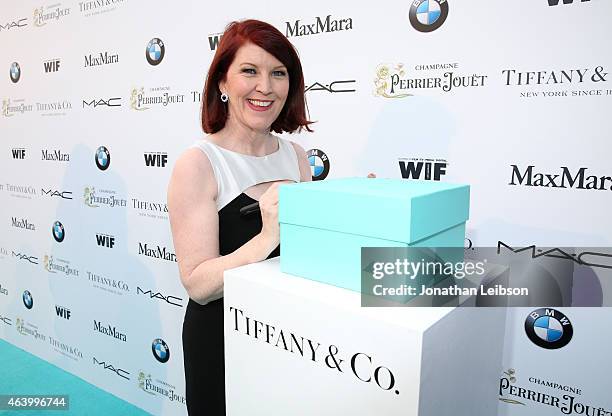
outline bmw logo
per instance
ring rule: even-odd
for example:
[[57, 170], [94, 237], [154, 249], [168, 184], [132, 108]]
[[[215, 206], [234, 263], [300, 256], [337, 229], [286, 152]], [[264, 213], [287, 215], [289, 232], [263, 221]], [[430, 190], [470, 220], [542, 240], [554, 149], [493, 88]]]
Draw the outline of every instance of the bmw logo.
[[558, 349], [564, 347], [571, 341], [573, 334], [573, 327], [570, 321], [564, 314], [557, 310], [549, 308], [542, 308], [532, 311], [525, 321], [525, 330], [529, 339], [538, 346], [547, 349]]
[[10, 79], [11, 79], [13, 83], [17, 83], [19, 81], [21, 73], [20, 67], [18, 63], [14, 61], [11, 65], [10, 70]]
[[65, 234], [64, 226], [63, 226], [61, 222], [57, 221], [55, 221], [53, 225], [52, 230], [53, 236], [55, 240], [56, 241], [60, 243], [64, 240]]
[[164, 363], [168, 361], [170, 357], [170, 353], [168, 345], [166, 344], [164, 340], [158, 338], [153, 341], [152, 346], [152, 350], [153, 354], [157, 361]]
[[24, 304], [27, 309], [32, 309], [33, 305], [33, 298], [31, 294], [28, 290], [25, 290], [23, 293], [22, 297], [23, 301]]
[[162, 40], [158, 38], [152, 38], [147, 45], [145, 55], [147, 60], [149, 64], [155, 66], [159, 64], [163, 60], [165, 52], [165, 48], [164, 44]]
[[95, 157], [95, 161], [97, 166], [100, 170], [105, 171], [110, 165], [110, 154], [109, 150], [105, 147], [104, 146], [100, 146], [96, 151]]
[[330, 168], [330, 164], [327, 155], [322, 151], [318, 149], [311, 149], [307, 152], [307, 156], [310, 164], [312, 177], [312, 181], [322, 180], [326, 178], [329, 172]]
[[412, 2], [409, 12], [409, 19], [412, 26], [417, 30], [421, 32], [431, 32], [439, 28], [447, 18], [449, 9], [447, 0], [416, 0]]

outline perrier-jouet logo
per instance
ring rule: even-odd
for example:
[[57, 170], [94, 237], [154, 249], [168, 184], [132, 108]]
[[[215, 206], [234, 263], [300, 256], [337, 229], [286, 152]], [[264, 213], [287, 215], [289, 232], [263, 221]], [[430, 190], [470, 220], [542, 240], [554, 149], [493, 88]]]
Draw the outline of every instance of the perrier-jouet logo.
[[24, 330], [24, 322], [22, 319], [18, 318], [16, 320], [16, 329], [20, 334], [25, 335], [26, 335], [25, 331]]
[[144, 87], [139, 88], [141, 89], [133, 88], [132, 90], [130, 98], [131, 107], [132, 109], [140, 111], [149, 109], [149, 107], [147, 107], [141, 106], [139, 101], [144, 95]]
[[[516, 381], [516, 370], [514, 369], [509, 369], [503, 373], [507, 376], [508, 381], [511, 383], [515, 383]], [[510, 404], [516, 404], [525, 405], [525, 403], [512, 399], [501, 397], [499, 397], [499, 400]]]
[[379, 65], [376, 70], [376, 77], [374, 81], [375, 86], [374, 95], [386, 98], [402, 98], [414, 95], [413, 94], [405, 93], [396, 93], [394, 87], [394, 82], [393, 78], [405, 78], [405, 71], [403, 63], [399, 63], [394, 65], [384, 64]]
[[95, 188], [93, 187], [86, 187], [84, 190], [84, 204], [90, 207], [99, 207], [98, 205], [94, 204], [93, 198], [95, 194]]
[[43, 26], [46, 24], [43, 20], [43, 7], [39, 7], [41, 8], [35, 8], [33, 14], [33, 18], [35, 26], [39, 26], [37, 27]]
[[146, 385], [147, 381], [151, 384], [151, 374], [147, 375], [142, 371], [140, 371], [138, 375], [138, 382], [139, 388], [149, 394], [154, 395], [154, 393], [146, 389]]
[[9, 117], [14, 115], [12, 113], [11, 115], [9, 111], [10, 99], [3, 99], [2, 108], [2, 113], [5, 117]]

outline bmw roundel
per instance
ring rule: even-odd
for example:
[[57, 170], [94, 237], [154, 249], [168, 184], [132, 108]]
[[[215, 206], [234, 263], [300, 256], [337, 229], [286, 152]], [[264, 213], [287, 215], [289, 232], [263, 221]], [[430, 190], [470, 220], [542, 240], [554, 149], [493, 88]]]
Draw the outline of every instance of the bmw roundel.
[[65, 232], [64, 227], [62, 223], [58, 221], [55, 221], [52, 227], [52, 233], [55, 240], [56, 241], [61, 243], [64, 239], [65, 235]]
[[28, 290], [25, 290], [23, 293], [22, 297], [23, 301], [24, 304], [27, 309], [32, 309], [33, 305], [33, 298], [31, 294]]
[[326, 178], [329, 172], [330, 168], [330, 164], [329, 160], [327, 156], [322, 150], [316, 149], [311, 149], [307, 151], [307, 156], [311, 169], [312, 179], [313, 181], [322, 180]]
[[104, 146], [100, 146], [96, 151], [95, 157], [95, 161], [97, 166], [100, 170], [105, 171], [110, 165], [110, 153], [108, 149]]
[[158, 38], [152, 38], [147, 45], [145, 55], [147, 60], [149, 64], [155, 66], [159, 64], [163, 60], [165, 52], [165, 48], [164, 44], [162, 40]]
[[14, 61], [11, 65], [10, 70], [10, 78], [13, 83], [17, 83], [19, 81], [21, 73], [20, 67], [18, 63]]
[[541, 308], [531, 312], [526, 319], [524, 324], [526, 333], [528, 337], [532, 342], [540, 347], [547, 349], [558, 349], [564, 347], [571, 341], [573, 334], [573, 327], [569, 319], [561, 312], [555, 309], [549, 308]]
[[421, 32], [431, 32], [439, 28], [443, 24], [447, 17], [449, 8], [447, 0], [416, 0], [412, 2], [409, 12], [409, 20], [412, 26], [417, 30]]
[[163, 339], [158, 338], [153, 341], [152, 346], [152, 350], [153, 354], [157, 361], [162, 362], [160, 363], [165, 363], [169, 360], [170, 356], [170, 352], [168, 346]]

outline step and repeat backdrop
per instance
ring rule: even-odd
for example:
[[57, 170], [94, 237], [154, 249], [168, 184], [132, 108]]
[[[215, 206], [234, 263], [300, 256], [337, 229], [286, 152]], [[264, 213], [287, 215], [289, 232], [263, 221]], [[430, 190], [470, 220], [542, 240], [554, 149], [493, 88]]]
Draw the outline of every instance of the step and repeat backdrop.
[[[314, 179], [367, 175], [471, 184], [471, 209], [466, 246], [506, 244], [513, 247], [605, 246], [612, 244], [612, 171], [611, 164], [612, 54], [609, 46], [612, 3], [604, 0], [524, 0], [509, 2], [442, 0], [392, 0], [383, 4], [321, 1], [293, 3], [235, 1], [226, 3], [111, 0], [53, 2], [10, 2], [0, 6], [0, 205], [0, 337], [154, 414], [186, 414], [180, 328], [188, 298], [180, 283], [168, 219], [165, 190], [176, 158], [203, 135], [200, 126], [200, 105], [206, 73], [224, 29], [230, 21], [251, 18], [267, 21], [284, 33], [298, 49], [304, 68], [308, 106], [315, 132], [287, 136], [307, 149]], [[559, 323], [564, 330], [563, 339], [537, 343], [532, 330], [534, 318], [547, 313], [528, 308], [508, 309], [504, 356], [499, 379], [491, 383], [491, 395], [499, 395], [499, 415], [612, 415], [612, 402], [607, 381], [612, 365], [607, 351], [612, 340], [612, 312], [606, 309], [550, 309], [550, 328]]]

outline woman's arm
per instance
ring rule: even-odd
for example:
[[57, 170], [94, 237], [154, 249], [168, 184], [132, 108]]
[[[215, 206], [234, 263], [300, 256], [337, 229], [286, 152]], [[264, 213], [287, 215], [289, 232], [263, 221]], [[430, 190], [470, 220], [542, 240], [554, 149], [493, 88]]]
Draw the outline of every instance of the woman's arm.
[[[191, 299], [202, 305], [223, 296], [223, 272], [228, 269], [263, 260], [271, 253], [278, 244], [277, 199], [277, 186], [273, 186], [261, 197], [260, 204], [264, 225], [262, 232], [232, 253], [224, 256], [219, 256], [218, 217], [216, 202], [217, 186], [210, 160], [198, 149], [194, 148], [185, 152], [176, 163], [168, 187], [168, 207], [173, 239], [177, 257], [181, 281]], [[276, 226], [271, 224], [276, 219]], [[276, 193], [276, 202], [273, 200]]]
[[299, 145], [293, 142], [291, 142], [295, 150], [298, 160], [299, 167], [300, 173], [300, 182], [312, 181], [312, 174], [310, 166], [306, 153], [303, 148]]

